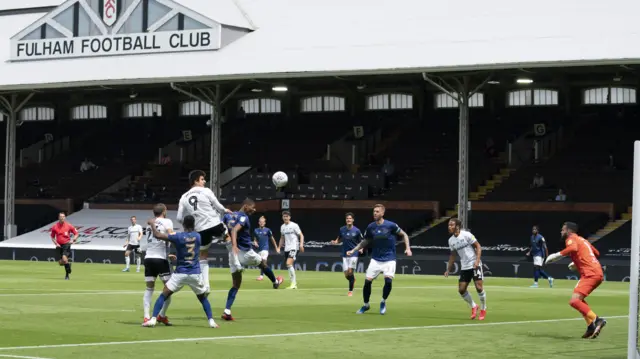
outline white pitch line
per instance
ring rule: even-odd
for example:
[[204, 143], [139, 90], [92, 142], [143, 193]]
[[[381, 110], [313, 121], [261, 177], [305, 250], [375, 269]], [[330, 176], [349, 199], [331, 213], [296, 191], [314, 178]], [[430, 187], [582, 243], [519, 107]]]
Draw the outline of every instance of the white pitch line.
[[[72, 290], [68, 292], [47, 293], [46, 290], [41, 290], [46, 293], [0, 293], [0, 297], [16, 297], [39, 296], [47, 295], [48, 296], [86, 295], [117, 295], [140, 294], [145, 290], [115, 290], [111, 291], [97, 290], [86, 290], [82, 291]], [[561, 288], [557, 289], [545, 288], [537, 288], [506, 286], [487, 286], [487, 290], [494, 290], [504, 292], [514, 292], [541, 293], [547, 294], [551, 293], [558, 294], [565, 294], [569, 288]], [[420, 290], [425, 289], [457, 290], [457, 285], [450, 285], [418, 286], [394, 286], [394, 289], [416, 289]], [[297, 291], [316, 291], [339, 290], [345, 290], [345, 287], [333, 287], [329, 288], [301, 288], [295, 290]], [[628, 290], [620, 290], [599, 288], [596, 293], [621, 294], [628, 295]], [[254, 288], [242, 289], [242, 292], [261, 292], [274, 291], [270, 288], [258, 289]], [[227, 293], [227, 289], [211, 290], [212, 293]], [[50, 291], [61, 291], [58, 289], [53, 289]], [[14, 289], [18, 291], [22, 289]]]
[[10, 355], [6, 355], [0, 354], [0, 357], [9, 358], [13, 358], [30, 359], [49, 359], [47, 358], [40, 357], [24, 356]]
[[[124, 345], [139, 344], [148, 344], [203, 341], [222, 341], [227, 340], [250, 339], [276, 338], [285, 337], [312, 336], [360, 333], [386, 331], [401, 331], [456, 328], [469, 328], [491, 326], [516, 325], [527, 324], [549, 323], [584, 320], [581, 318], [565, 319], [535, 320], [525, 321], [497, 322], [467, 324], [454, 324], [423, 326], [380, 328], [326, 331], [267, 334], [236, 336], [203, 337], [197, 338], [182, 338], [130, 341], [85, 343], [25, 346], [11, 347], [0, 347], [0, 351], [24, 350], [29, 349], [46, 349], [65, 348]], [[623, 316], [619, 316], [603, 317], [607, 319], [615, 319], [628, 318], [628, 314]]]

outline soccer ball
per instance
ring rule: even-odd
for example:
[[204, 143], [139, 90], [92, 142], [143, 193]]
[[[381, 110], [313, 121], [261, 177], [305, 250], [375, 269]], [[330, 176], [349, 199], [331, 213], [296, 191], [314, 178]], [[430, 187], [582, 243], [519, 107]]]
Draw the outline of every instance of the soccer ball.
[[288, 177], [285, 172], [279, 171], [275, 173], [274, 173], [272, 177], [273, 184], [278, 188], [280, 188], [286, 186], [288, 182]]

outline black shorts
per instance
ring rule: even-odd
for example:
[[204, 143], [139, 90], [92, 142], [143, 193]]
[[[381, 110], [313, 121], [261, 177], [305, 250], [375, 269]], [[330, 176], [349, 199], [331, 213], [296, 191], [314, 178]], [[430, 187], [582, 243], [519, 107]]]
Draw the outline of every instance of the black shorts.
[[227, 231], [226, 226], [222, 223], [215, 226], [204, 230], [199, 233], [201, 237], [201, 250], [207, 249], [215, 239], [222, 239]]
[[139, 253], [140, 252], [139, 247], [140, 249], [140, 245], [136, 245], [128, 244], [126, 248], [126, 251], [130, 251], [135, 253]]
[[461, 270], [459, 280], [459, 282], [463, 282], [468, 283], [472, 281], [473, 280], [474, 282], [483, 280], [483, 270], [481, 265], [477, 269], [473, 269]]
[[61, 246], [56, 248], [57, 249], [59, 258], [62, 259], [62, 256], [67, 256], [65, 257], [70, 258], [71, 256], [71, 243], [67, 243], [62, 245]]
[[294, 260], [295, 262], [297, 254], [298, 251], [296, 250], [289, 250], [291, 251], [286, 251], [284, 252], [285, 260], [290, 258]]
[[154, 280], [158, 277], [163, 278], [167, 277], [168, 278], [171, 274], [171, 269], [169, 261], [165, 259], [153, 258], [147, 258], [144, 260], [145, 272], [145, 279], [150, 280]]

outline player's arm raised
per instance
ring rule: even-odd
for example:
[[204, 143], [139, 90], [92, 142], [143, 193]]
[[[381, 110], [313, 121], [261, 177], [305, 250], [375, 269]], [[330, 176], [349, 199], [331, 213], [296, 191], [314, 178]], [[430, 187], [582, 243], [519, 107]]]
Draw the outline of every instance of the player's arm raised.
[[559, 252], [557, 252], [548, 256], [545, 262], [545, 264], [551, 263], [557, 261], [566, 256], [568, 256], [573, 253], [577, 252], [578, 248], [577, 249], [577, 244], [574, 239], [569, 239], [566, 241], [566, 245], [565, 249], [564, 249]]
[[155, 222], [155, 219], [149, 219], [147, 223], [149, 225], [154, 237], [159, 240], [168, 241], [169, 241], [169, 234], [165, 233], [162, 233], [157, 230]]
[[340, 244], [341, 240], [340, 235], [338, 235], [336, 239], [331, 241], [332, 244], [336, 245]]
[[452, 267], [455, 261], [456, 257], [456, 252], [453, 250], [451, 250], [449, 259], [448, 261], [446, 270], [444, 274], [445, 278], [448, 277]]
[[408, 256], [412, 256], [412, 252], [410, 248], [410, 241], [408, 235], [401, 228], [398, 234], [398, 235], [402, 237], [405, 245], [405, 254]]
[[181, 198], [179, 202], [178, 209], [176, 216], [176, 220], [180, 223], [182, 224], [183, 223], [184, 215], [184, 210], [183, 199]]
[[218, 212], [223, 213], [232, 213], [234, 212], [229, 209], [228, 209], [221, 204], [218, 200], [213, 192], [214, 191], [209, 190], [205, 191], [206, 195], [208, 198], [211, 204]]

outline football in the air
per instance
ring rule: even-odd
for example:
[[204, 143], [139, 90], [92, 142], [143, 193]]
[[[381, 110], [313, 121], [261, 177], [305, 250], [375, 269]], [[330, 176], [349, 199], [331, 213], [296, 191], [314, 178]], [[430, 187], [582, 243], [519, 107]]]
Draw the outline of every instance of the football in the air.
[[273, 184], [278, 188], [281, 188], [287, 185], [288, 181], [288, 177], [287, 174], [281, 171], [277, 171], [279, 172], [274, 173], [272, 177]]

